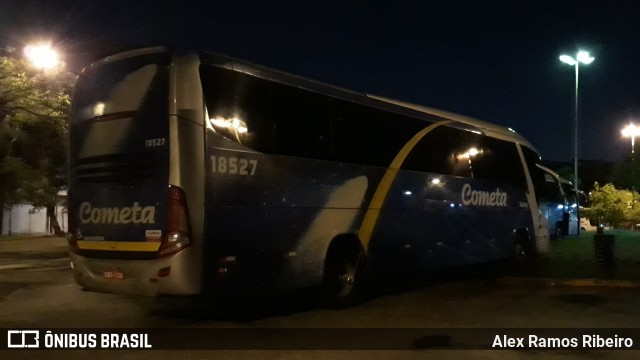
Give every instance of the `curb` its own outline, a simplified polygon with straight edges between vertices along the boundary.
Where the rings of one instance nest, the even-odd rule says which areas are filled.
[[[520,277],[504,277],[499,280],[502,284],[511,285],[524,285],[526,284],[544,286],[562,286],[585,287],[608,287],[631,288],[640,288],[640,281],[634,280],[602,279],[575,279],[568,278],[556,279],[542,278]]]

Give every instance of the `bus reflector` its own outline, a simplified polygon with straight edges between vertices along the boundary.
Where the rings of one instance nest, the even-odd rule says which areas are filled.
[[[228,263],[235,262],[237,260],[236,256],[225,256],[227,257],[223,257],[218,260],[220,264],[221,263]]]
[[[188,208],[184,193],[180,188],[170,185],[168,193],[167,231],[159,250],[158,256],[166,256],[177,252],[191,245],[191,240],[190,236],[191,232]]]
[[[166,277],[170,275],[170,273],[171,267],[167,267],[160,269],[158,272],[157,277]]]

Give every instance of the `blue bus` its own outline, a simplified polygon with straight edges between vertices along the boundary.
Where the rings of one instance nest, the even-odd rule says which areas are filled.
[[[583,196],[581,191],[576,192],[576,191],[572,183],[568,180],[561,177],[559,178],[565,201],[565,221],[563,231],[563,235],[573,236],[578,235],[582,231],[580,209],[580,197]]]
[[[578,235],[580,229],[578,197],[571,182],[561,177],[551,169],[537,163],[537,167],[543,171],[544,181],[536,185],[537,201],[540,209],[547,220],[551,237],[558,239],[568,236]]]
[[[353,303],[364,285],[382,277],[419,273],[433,269],[520,257],[547,251],[549,238],[546,222],[537,205],[534,184],[539,156],[531,144],[512,130],[460,115],[342,89],[217,54],[161,47],[133,50],[110,56],[85,68],[78,78],[72,102],[70,129],[69,240],[74,278],[84,289],[102,292],[151,295],[234,294],[315,287],[322,289],[329,304],[340,306]]]

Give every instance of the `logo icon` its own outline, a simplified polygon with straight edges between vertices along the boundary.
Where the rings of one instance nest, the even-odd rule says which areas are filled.
[[[9,330],[7,334],[7,340],[8,348],[39,348],[39,330]]]

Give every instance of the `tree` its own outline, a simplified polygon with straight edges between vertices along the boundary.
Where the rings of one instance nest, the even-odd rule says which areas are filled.
[[[604,223],[609,225],[615,227],[627,222],[636,223],[640,214],[638,201],[639,197],[637,193],[627,190],[617,190],[613,184],[607,184],[601,187],[597,182],[594,185],[594,189],[591,193],[590,199],[591,205],[589,209],[584,209],[582,215],[599,223]]]
[[[66,185],[66,153],[65,142],[68,125],[68,113],[73,79],[73,75],[59,68],[45,71],[34,69],[24,60],[0,56],[0,209],[20,201],[28,201],[36,207],[45,207],[52,226],[57,233],[62,233],[54,215],[58,191]]]

